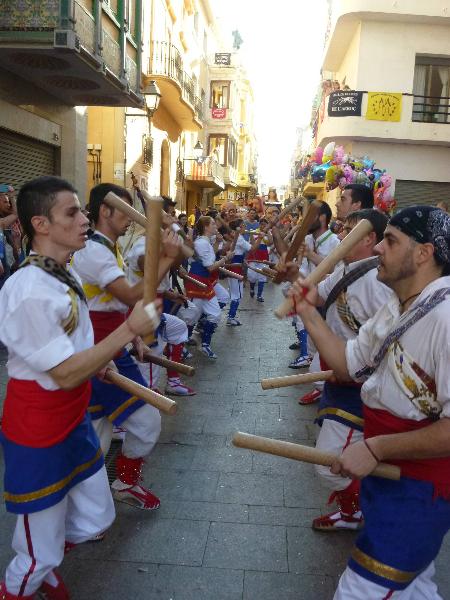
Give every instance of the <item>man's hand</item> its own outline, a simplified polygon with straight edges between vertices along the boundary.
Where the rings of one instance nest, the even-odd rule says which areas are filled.
[[[153,305],[154,311],[153,319],[150,317],[145,309],[142,301],[138,301],[126,321],[128,327],[135,336],[144,336],[153,332],[158,327],[162,311],[162,302],[159,298],[150,304]]]
[[[347,447],[343,452],[340,457],[335,460],[331,467],[331,472],[334,474],[338,474],[344,477],[349,477],[353,479],[361,479],[368,475],[374,470],[378,463],[378,462],[367,447],[364,441],[359,441]]]
[[[115,364],[113,360],[109,361],[107,365],[96,374],[97,378],[104,383],[109,384],[109,383],[105,378],[107,370],[111,370],[115,372],[118,372],[117,366]]]
[[[162,232],[161,240],[163,251],[164,256],[174,259],[178,257],[182,243],[180,236],[174,232],[167,229]]]
[[[145,350],[147,347],[140,336],[136,336],[136,338],[132,341],[133,347],[136,353],[136,355],[139,361],[142,362],[145,354]]]
[[[283,276],[283,281],[289,281],[294,282],[298,279],[299,275],[299,264],[295,262],[285,262],[286,256],[287,253],[283,253],[279,261],[275,266],[275,270],[284,275]]]
[[[304,278],[298,277],[293,284],[292,288],[289,290],[288,295],[293,299],[296,312],[300,316],[307,314],[315,310],[315,306],[319,304],[319,298],[318,291],[316,286],[306,286]]]

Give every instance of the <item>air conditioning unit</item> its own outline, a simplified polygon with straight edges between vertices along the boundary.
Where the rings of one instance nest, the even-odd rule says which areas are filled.
[[[71,30],[54,30],[54,47],[63,49],[74,50],[78,53],[80,50],[80,41],[75,31]]]

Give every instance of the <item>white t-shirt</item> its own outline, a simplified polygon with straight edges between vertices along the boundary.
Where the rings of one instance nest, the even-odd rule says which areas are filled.
[[[204,267],[208,267],[212,265],[216,262],[216,258],[213,246],[207,236],[200,236],[195,240],[194,245],[195,254],[197,259],[201,262]]]
[[[240,234],[237,241],[234,252],[235,255],[241,255],[251,250],[252,245]]]
[[[308,234],[305,238],[305,243],[306,247],[323,257],[327,256],[339,245],[340,241],[337,235],[336,235],[328,230],[315,239],[312,234]],[[314,263],[305,258],[302,261],[301,271],[307,275],[311,273],[316,267]]]
[[[62,324],[71,312],[71,299],[68,292],[69,287],[38,267],[30,265],[20,269],[6,281],[0,293],[0,305],[2,309],[2,318],[0,324],[0,340],[8,349],[8,359],[7,368],[9,377],[24,380],[34,380],[44,389],[55,390],[60,388],[47,372],[73,355],[93,346],[94,342],[92,326],[87,305],[77,297],[78,317],[78,326],[70,336],[65,332]],[[72,275],[77,275],[71,270]]]
[[[139,266],[138,261],[140,257],[145,255],[145,236],[140,236],[133,245],[126,256],[127,272],[128,281],[133,285],[139,282],[142,278],[142,273]],[[168,271],[158,286],[157,292],[163,292],[171,289],[170,273]]]
[[[377,312],[391,297],[393,293],[391,289],[386,286],[377,279],[378,270],[375,267],[347,287],[347,303],[352,313],[359,323],[363,324],[373,317]],[[342,264],[338,267],[324,280],[318,284],[318,294],[325,302],[334,287],[346,273],[363,264],[365,260],[356,261],[347,265]],[[326,320],[333,332],[346,340],[356,338],[356,333],[340,318],[335,302],[327,309]]]
[[[393,344],[376,370],[366,381],[362,387],[361,396],[365,404],[372,408],[386,410],[399,417],[419,421],[427,417],[417,407],[416,401],[424,401],[442,409],[441,417],[450,417],[450,378],[449,374],[450,356],[450,295],[405,332],[400,339],[401,350]],[[358,337],[347,342],[346,347],[347,367],[352,378],[356,379],[356,374],[366,366],[374,366],[374,358],[389,333],[411,317],[414,308],[434,291],[444,288],[450,288],[450,277],[442,277],[429,284],[406,312],[400,315],[398,297],[393,293],[390,299],[374,316],[361,327]],[[424,386],[416,392],[411,390],[411,382],[416,377],[406,365],[411,357],[417,364],[436,384],[437,396],[435,400],[428,397]],[[404,374],[410,377],[406,386]]]
[[[106,291],[106,286],[121,277],[125,277],[125,272],[119,265],[116,256],[104,245],[98,242],[88,240],[85,247],[74,254],[72,263],[73,267],[82,281],[83,285],[88,301],[89,310],[95,311],[108,312],[116,311],[121,312],[128,312],[128,306],[121,302]],[[106,236],[102,236],[107,240],[112,243]],[[97,231],[96,235],[103,235]],[[95,290],[95,286],[100,289]]]

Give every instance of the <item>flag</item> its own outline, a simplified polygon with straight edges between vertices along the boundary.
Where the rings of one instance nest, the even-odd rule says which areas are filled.
[[[328,116],[333,117],[356,116],[361,116],[361,108],[363,92],[357,91],[335,91],[330,94],[328,104]]]
[[[368,92],[368,102],[367,106],[366,119],[396,122],[401,121],[402,93],[370,92]]]

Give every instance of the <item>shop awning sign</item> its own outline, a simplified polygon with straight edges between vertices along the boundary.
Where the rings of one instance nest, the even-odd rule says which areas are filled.
[[[335,91],[330,94],[328,104],[328,116],[332,117],[361,116],[361,109],[363,92],[359,91]]]

